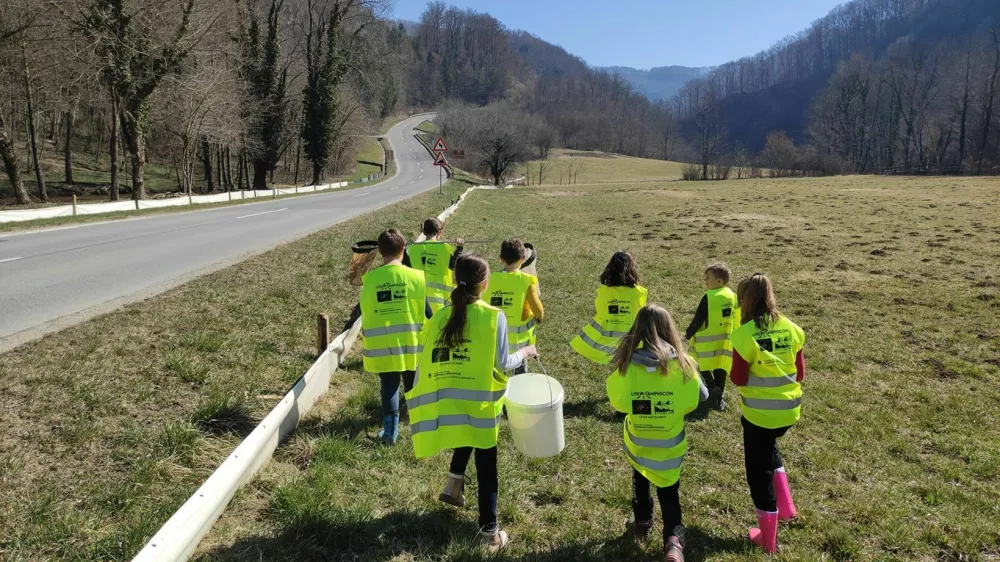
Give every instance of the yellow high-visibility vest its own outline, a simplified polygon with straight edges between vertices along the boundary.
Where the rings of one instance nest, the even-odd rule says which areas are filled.
[[[736,294],[727,287],[711,290],[705,293],[708,306],[708,314],[706,325],[695,334],[692,345],[701,372],[709,372],[720,369],[730,372],[732,365],[732,345],[728,338],[735,326],[739,324],[740,313]]]
[[[425,344],[419,363],[414,387],[406,395],[415,454],[417,458],[430,457],[443,450],[464,447],[487,449],[497,445],[501,415],[507,386],[507,378],[495,368],[499,310],[480,301],[469,305],[465,336],[461,344],[454,348],[445,347],[441,341],[443,330],[453,311],[450,306],[437,313],[428,321],[422,337]]]
[[[657,487],[672,487],[679,479],[684,456],[687,449],[684,416],[696,409],[699,403],[701,384],[699,374],[691,373],[686,378],[677,361],[673,362],[667,374],[663,374],[655,367],[650,367],[639,364],[633,359],[624,377],[616,370],[607,380],[607,390],[610,401],[617,411],[627,414],[623,429],[624,450],[630,464]]]
[[[629,332],[640,309],[646,305],[648,291],[643,287],[610,287],[602,285],[599,289],[595,303],[596,315],[571,342],[572,348],[584,357],[596,363],[604,365],[609,364],[621,338]]]
[[[509,272],[500,272],[492,273],[483,297],[490,305],[502,310],[507,318],[508,328],[508,342],[511,354],[535,343],[535,331],[536,319],[530,315],[528,319],[522,319],[525,304],[530,286],[537,283],[537,278],[521,271]]]
[[[425,316],[425,285],[423,273],[400,265],[386,265],[373,270],[362,278],[363,285],[361,297],[363,352],[364,369],[373,373],[384,373],[414,370],[421,351],[420,338]]]
[[[433,241],[408,244],[407,251],[411,268],[424,272],[427,291],[427,299],[433,313],[448,305],[455,286],[453,272],[450,268],[451,259],[456,249],[451,244]]]
[[[777,321],[762,330],[758,329],[753,321],[744,324],[734,331],[730,338],[734,348],[749,365],[749,376],[747,385],[738,388],[742,399],[742,414],[750,422],[765,429],[776,429],[793,425],[799,420],[802,397],[802,387],[797,381],[796,358],[805,341],[805,335],[802,329],[784,316],[780,316]]]

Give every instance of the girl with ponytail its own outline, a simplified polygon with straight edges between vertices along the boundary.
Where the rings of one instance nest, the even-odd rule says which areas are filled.
[[[417,458],[431,457],[446,449],[454,449],[446,485],[439,497],[440,501],[458,507],[465,507],[464,477],[468,463],[474,453],[477,472],[480,535],[492,552],[505,547],[510,537],[498,526],[497,509],[499,481],[497,470],[497,442],[507,380],[502,373],[514,369],[526,359],[539,355],[533,345],[509,354],[506,316],[500,309],[490,306],[481,300],[490,276],[489,264],[479,255],[463,255],[456,258],[455,273],[456,288],[451,292],[451,305],[437,312],[425,326],[423,334],[423,350],[419,361],[413,390],[407,394],[414,448]]]

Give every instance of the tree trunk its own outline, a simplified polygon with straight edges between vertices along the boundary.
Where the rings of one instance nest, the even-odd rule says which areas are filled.
[[[268,189],[267,182],[268,174],[267,163],[256,158],[253,162],[253,189],[258,190],[264,190]]]
[[[17,160],[12,143],[6,129],[6,125],[3,119],[2,111],[0,114],[0,158],[2,158],[6,173],[13,187],[17,205],[24,205],[30,202],[28,194],[21,178]]]
[[[132,200],[141,200],[146,198],[146,192],[144,182],[144,175],[145,167],[147,162],[145,152],[141,147],[137,152],[131,155],[131,159],[132,167],[131,171],[132,181]]]
[[[43,202],[48,202],[47,189],[42,171],[38,146],[38,140],[34,102],[31,84],[31,78],[26,56],[26,49],[22,43],[23,76],[27,107],[27,121],[30,146],[36,180],[39,199]]]
[[[324,169],[322,165],[318,163],[313,163],[312,185],[320,185],[323,177],[323,173]]]
[[[243,190],[244,186],[244,159],[241,153],[237,158],[237,178],[236,182],[238,190]]]
[[[120,201],[120,188],[119,167],[120,163],[119,150],[119,132],[120,128],[119,113],[120,109],[117,95],[112,94],[112,105],[109,141],[110,173],[109,201]]]
[[[75,110],[65,111],[66,132],[64,152],[65,183],[69,185],[74,185],[72,162],[72,145],[73,129],[75,117]]]
[[[216,160],[216,186],[219,191],[224,191],[225,182],[224,171],[225,170],[223,156],[223,150],[221,145],[217,145],[215,150]]]
[[[212,155],[211,148],[207,137],[203,136],[201,142],[202,161],[204,169],[204,175],[206,187],[206,192],[210,193],[214,191],[214,185]]]
[[[300,134],[298,139],[295,159],[294,172],[293,184],[298,185],[300,167],[301,147],[302,143],[301,140],[301,136]]]

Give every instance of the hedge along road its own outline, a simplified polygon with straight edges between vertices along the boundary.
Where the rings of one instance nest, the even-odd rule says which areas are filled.
[[[386,136],[395,150],[398,172],[393,178],[368,188],[318,194],[214,209],[19,234],[0,236],[0,283],[4,288],[0,304],[0,352],[115,308],[151,296],[190,279],[342,221],[437,187],[439,179],[431,157],[410,132],[427,116],[410,118],[394,126]]]

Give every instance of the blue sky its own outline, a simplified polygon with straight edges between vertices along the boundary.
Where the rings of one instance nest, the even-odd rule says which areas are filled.
[[[621,65],[642,68],[673,65],[696,66],[718,65],[762,50],[784,37],[805,28],[845,0],[620,0],[613,2],[590,0],[451,0],[448,4],[491,14],[512,29],[522,29],[561,46],[595,66]],[[427,0],[396,0],[395,18],[417,21],[427,4]]]

